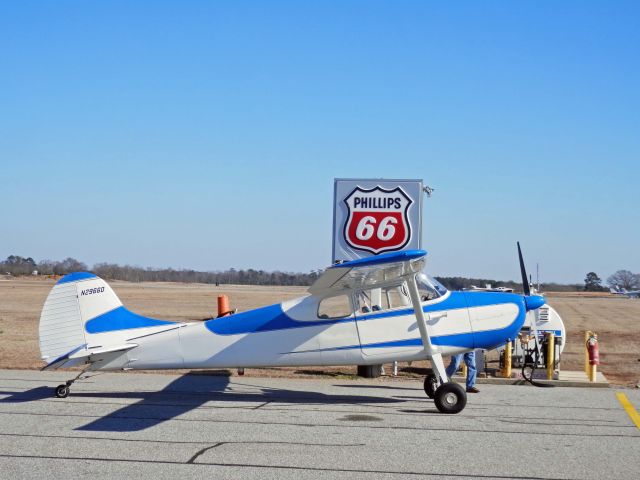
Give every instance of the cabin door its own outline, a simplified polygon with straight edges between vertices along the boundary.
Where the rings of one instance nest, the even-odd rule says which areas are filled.
[[[387,357],[392,358],[420,351],[422,346],[411,302],[406,285],[399,284],[386,287],[357,291],[355,294],[354,303],[357,327],[362,352],[365,357]]]

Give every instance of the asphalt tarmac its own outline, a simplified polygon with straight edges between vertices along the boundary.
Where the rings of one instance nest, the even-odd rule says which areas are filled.
[[[636,411],[640,410],[640,390],[481,385],[481,394],[470,395],[466,409],[458,415],[441,415],[416,382],[393,380],[306,380],[215,376],[198,374],[176,375],[105,373],[74,384],[68,399],[53,398],[53,387],[70,377],[69,373],[7,370],[0,371],[0,478],[145,478],[306,479],[394,479],[427,477],[450,478],[619,479],[640,477],[640,431],[615,394],[622,392]]]

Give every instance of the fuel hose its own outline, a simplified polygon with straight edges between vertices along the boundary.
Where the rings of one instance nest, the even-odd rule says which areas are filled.
[[[542,383],[537,381],[533,379],[534,372],[536,368],[536,361],[531,363],[525,363],[522,368],[522,374],[523,378],[533,386],[547,388],[552,388],[556,386],[548,383]],[[527,377],[527,371],[530,370],[530,374]]]

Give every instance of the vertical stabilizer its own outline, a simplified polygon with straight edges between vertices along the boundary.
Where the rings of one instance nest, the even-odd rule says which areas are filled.
[[[40,319],[39,333],[41,356],[48,363],[76,349],[85,347],[89,342],[88,335],[85,329],[85,323],[87,319],[94,318],[122,306],[121,302],[113,291],[105,281],[93,274],[85,272],[78,272],[66,276],[60,279],[50,292],[45,302]]]

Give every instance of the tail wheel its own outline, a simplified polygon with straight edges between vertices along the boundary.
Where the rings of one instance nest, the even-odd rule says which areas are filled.
[[[467,398],[464,390],[458,383],[449,382],[441,385],[435,392],[435,404],[437,408],[441,413],[454,414],[458,413],[463,410],[466,405]]]
[[[424,380],[424,390],[427,396],[432,399],[434,396],[439,384],[440,383],[435,375],[431,373],[428,373]]]
[[[56,397],[61,398],[66,398],[69,394],[70,389],[69,388],[66,384],[62,384],[57,387],[56,386],[55,393]]]

